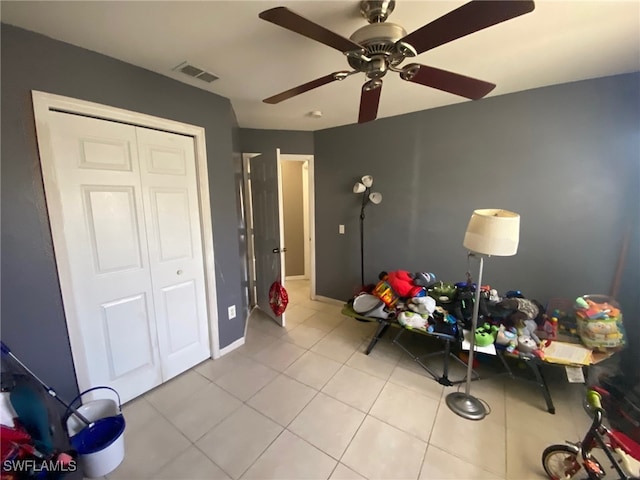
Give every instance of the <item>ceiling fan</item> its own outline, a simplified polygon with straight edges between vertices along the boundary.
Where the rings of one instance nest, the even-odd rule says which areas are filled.
[[[527,0],[474,0],[408,34],[402,26],[386,21],[395,6],[395,0],[361,0],[360,11],[370,24],[359,29],[348,39],[317,24],[297,14],[285,7],[277,7],[261,12],[258,17],[336,49],[344,53],[352,70],[335,72],[262,100],[269,104],[275,104],[334,81],[340,81],[356,73],[364,73],[368,79],[362,87],[358,124],[376,120],[383,78],[389,70],[398,73],[403,80],[431,87],[474,100],[482,98],[495,88],[494,84],[436,68],[416,63],[399,66],[403,61],[444,44],[488,27],[533,11],[535,2]]]

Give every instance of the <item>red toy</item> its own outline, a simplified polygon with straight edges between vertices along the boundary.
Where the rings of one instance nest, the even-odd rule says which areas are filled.
[[[420,292],[424,291],[423,287],[415,285],[413,278],[408,271],[400,270],[387,273],[386,278],[383,278],[391,287],[400,298],[411,298],[419,296]]]

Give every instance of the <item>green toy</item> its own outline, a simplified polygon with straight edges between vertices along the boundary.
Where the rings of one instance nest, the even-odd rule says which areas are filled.
[[[495,339],[495,334],[496,330],[489,324],[485,324],[477,328],[475,332],[475,344],[480,347],[485,347],[490,345],[494,343]]]
[[[428,295],[435,299],[437,301],[441,303],[449,303],[454,300],[456,289],[454,285],[450,283],[439,281],[434,284],[428,291]]]

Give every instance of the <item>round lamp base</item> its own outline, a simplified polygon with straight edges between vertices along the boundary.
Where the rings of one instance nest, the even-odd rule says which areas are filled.
[[[471,420],[482,420],[487,414],[484,404],[477,398],[462,392],[454,392],[447,395],[446,400],[447,405],[453,412],[462,417]]]

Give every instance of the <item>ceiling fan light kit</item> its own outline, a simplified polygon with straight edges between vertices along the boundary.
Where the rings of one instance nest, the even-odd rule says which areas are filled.
[[[265,99],[264,103],[275,104],[332,82],[341,81],[356,73],[364,73],[367,79],[362,88],[358,123],[376,120],[382,86],[382,78],[390,71],[398,73],[402,80],[426,86],[474,100],[484,97],[495,88],[495,84],[436,68],[416,63],[401,66],[403,61],[454,40],[505,21],[533,11],[535,6],[532,0],[473,0],[408,34],[402,26],[386,21],[395,8],[395,0],[361,0],[360,12],[370,23],[354,32],[348,39],[297,14],[285,7],[277,7],[261,12],[259,18],[341,51],[345,56],[352,71],[338,71]]]

